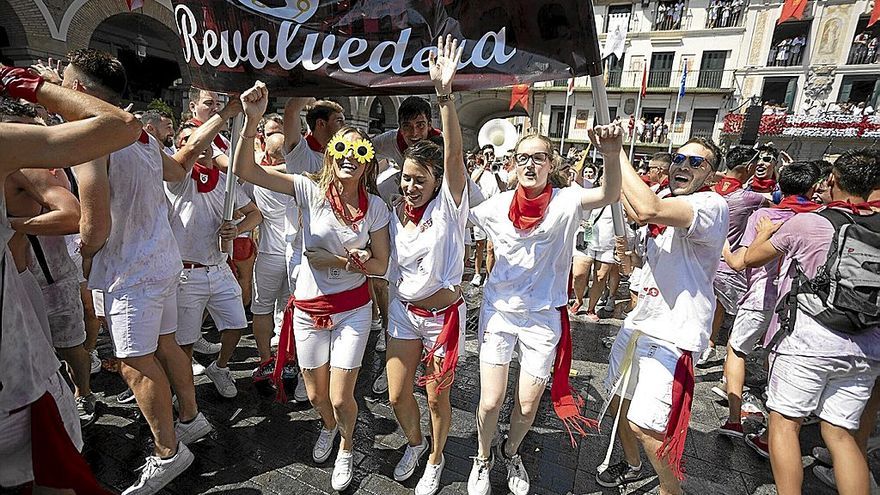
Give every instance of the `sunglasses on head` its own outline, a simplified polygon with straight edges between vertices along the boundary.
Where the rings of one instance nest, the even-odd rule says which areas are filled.
[[[712,163],[706,158],[700,156],[692,155],[688,155],[677,153],[672,157],[672,163],[677,164],[687,163],[691,167],[695,169],[701,168],[704,162],[712,166]]]

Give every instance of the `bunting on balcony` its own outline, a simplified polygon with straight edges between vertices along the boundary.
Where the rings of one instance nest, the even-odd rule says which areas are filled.
[[[527,84],[517,84],[512,87],[509,110],[513,110],[519,104],[524,110],[528,111],[529,98],[530,92],[530,86]]]
[[[872,11],[869,21],[867,25],[869,28],[879,20],[880,20],[880,0],[875,0]]]
[[[512,2],[508,0],[286,0],[282,1],[222,0],[173,0],[174,16],[180,37],[183,57],[190,70],[193,86],[222,92],[241,91],[258,79],[265,82],[274,96],[315,95],[321,96],[429,93],[434,89],[427,75],[427,54],[436,49],[437,37],[449,34],[463,41],[464,51],[456,81],[456,90],[474,90],[603,73],[592,3],[581,0],[533,0]]]
[[[785,0],[780,16],[776,24],[780,24],[785,21],[792,18],[799,20],[803,18],[803,14],[808,0]]]

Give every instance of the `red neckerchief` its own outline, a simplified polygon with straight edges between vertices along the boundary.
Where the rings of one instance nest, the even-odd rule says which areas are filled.
[[[401,154],[408,148],[406,141],[398,128],[396,139],[398,149]],[[442,132],[436,129],[432,128],[428,131],[427,137],[431,137],[442,136]]]
[[[673,473],[679,480],[683,480],[684,470],[682,464],[682,460],[691,412],[695,381],[692,355],[691,351],[683,351],[677,362],[674,372],[674,378],[672,392],[671,409],[663,442],[656,452],[657,458],[661,460],[665,458]]]
[[[722,177],[715,185],[713,189],[715,192],[723,196],[729,195],[742,187],[742,182],[736,178],[730,177]]]
[[[325,146],[320,143],[314,135],[310,132],[305,135],[305,139],[309,148],[313,151],[317,153],[325,153]]]
[[[663,189],[669,186],[669,181],[668,177],[662,180],[659,185],[660,185],[658,191]]]
[[[754,176],[750,184],[751,190],[755,192],[765,193],[774,192],[777,183],[775,179],[771,178],[760,179]]]
[[[461,298],[456,302],[442,311],[443,321],[441,332],[434,345],[426,354],[422,361],[427,365],[432,362],[437,350],[442,347],[445,353],[440,371],[429,375],[425,374],[418,378],[417,382],[419,386],[424,387],[429,381],[438,380],[437,390],[440,391],[451,386],[454,380],[458,357],[459,337],[461,326],[459,311],[460,306],[465,302]],[[413,305],[408,305],[407,309],[414,314],[426,318],[437,316],[438,314]]]
[[[589,419],[583,415],[584,400],[570,385],[569,380],[572,356],[572,340],[570,323],[567,306],[558,308],[561,318],[561,332],[560,339],[557,345],[552,376],[551,395],[554,411],[563,423],[570,437],[572,448],[576,445],[573,430],[581,436],[586,436],[586,429],[598,429],[598,421]]]
[[[412,222],[417,225],[419,224],[426,210],[430,203],[430,201],[421,206],[417,208],[412,207],[410,204],[404,201],[404,215]]]
[[[790,195],[783,198],[778,205],[774,205],[773,208],[780,209],[787,209],[796,213],[802,213],[814,211],[823,205],[813,202],[802,196],[798,195]]]
[[[149,136],[147,132],[143,130],[142,131],[138,139],[138,141],[142,144],[149,144]]]
[[[874,213],[874,208],[880,208],[880,201],[853,203],[849,201],[834,201],[825,205],[825,207],[846,209],[855,214],[864,215]]]
[[[662,234],[666,231],[667,225],[648,223],[648,230],[649,238],[655,238]],[[697,192],[705,192],[713,190],[710,186],[702,186]],[[672,196],[671,191],[670,192],[670,196]]]
[[[368,206],[368,196],[364,185],[360,184],[358,191],[358,209],[354,215],[349,215],[348,211],[339,194],[337,187],[335,183],[331,183],[326,195],[333,211],[341,218],[352,227],[353,230],[357,231],[356,223],[365,217]]]
[[[543,190],[538,196],[533,199],[528,199],[524,188],[520,185],[517,186],[513,199],[510,206],[508,217],[513,223],[516,228],[520,230],[528,230],[539,224],[544,217],[548,206],[552,197],[552,185],[548,182]]]
[[[191,177],[196,183],[197,191],[200,193],[207,193],[213,191],[218,184],[220,171],[218,168],[209,168],[199,164],[200,163],[195,163],[192,169]]]
[[[648,175],[641,175],[640,178],[644,183],[650,187],[654,186],[655,184],[649,177]]]
[[[223,153],[227,153],[229,147],[228,143],[224,140],[220,134],[216,134],[213,140],[213,144],[217,146]],[[203,125],[203,122],[195,118],[191,118],[188,122],[193,124],[197,127]]]

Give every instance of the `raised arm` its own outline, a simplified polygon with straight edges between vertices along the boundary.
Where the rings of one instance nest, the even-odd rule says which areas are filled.
[[[612,124],[597,126],[587,132],[590,138],[604,158],[604,173],[602,185],[597,188],[583,190],[581,203],[583,208],[597,208],[618,201],[621,194],[621,165],[620,158],[622,151],[622,141],[623,131],[618,121]]]
[[[689,228],[693,221],[693,209],[687,201],[679,198],[668,198],[660,199],[640,178],[621,149],[619,154],[620,168],[622,179],[622,192],[630,206],[634,218],[639,224],[652,223],[681,228]]]
[[[68,122],[50,127],[17,125],[0,123],[0,153],[4,158],[0,166],[10,171],[20,168],[52,168],[73,166],[108,154],[134,142],[141,133],[141,124],[134,116],[97,98],[52,84],[44,84],[43,79],[25,69],[0,66],[0,93],[42,105],[50,112],[60,115]]]
[[[184,146],[177,151],[172,157],[163,153],[163,179],[170,182],[178,182],[186,178],[190,173],[194,164],[204,150],[208,147],[227,121],[241,112],[241,105],[238,98],[231,98],[226,107],[217,114],[197,128],[189,138]]]
[[[444,134],[444,178],[456,204],[460,205],[467,183],[467,173],[463,158],[462,134],[454,101],[450,99],[452,92],[452,83],[463,52],[463,46],[459,48],[457,40],[453,40],[451,35],[448,35],[445,44],[442,35],[438,40],[438,51],[429,53],[429,69],[430,77],[434,84],[439,103],[442,126]]]
[[[257,81],[254,86],[243,93],[240,97],[245,115],[245,122],[234,152],[233,172],[243,180],[283,194],[294,195],[294,183],[293,176],[274,169],[267,169],[256,164],[254,153],[254,142],[259,122],[265,112],[268,101],[268,91],[264,83]]]
[[[44,212],[29,218],[10,218],[11,225],[16,231],[33,235],[65,235],[79,232],[80,210],[80,203],[65,185],[66,177],[59,169],[62,179],[54,176],[51,171],[43,169],[23,169],[13,174],[10,179],[15,178],[20,186],[37,202],[43,207]]]
[[[313,97],[291,97],[284,106],[283,125],[284,139],[283,152],[285,156],[295,147],[296,147],[302,138],[302,126],[300,114],[307,105],[315,100]]]

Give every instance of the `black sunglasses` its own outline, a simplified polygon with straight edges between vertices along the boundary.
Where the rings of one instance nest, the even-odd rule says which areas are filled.
[[[672,163],[677,164],[681,164],[687,161],[691,167],[695,169],[701,168],[704,162],[712,166],[712,162],[705,158],[700,156],[692,155],[685,155],[680,153],[676,153],[672,158]]]

